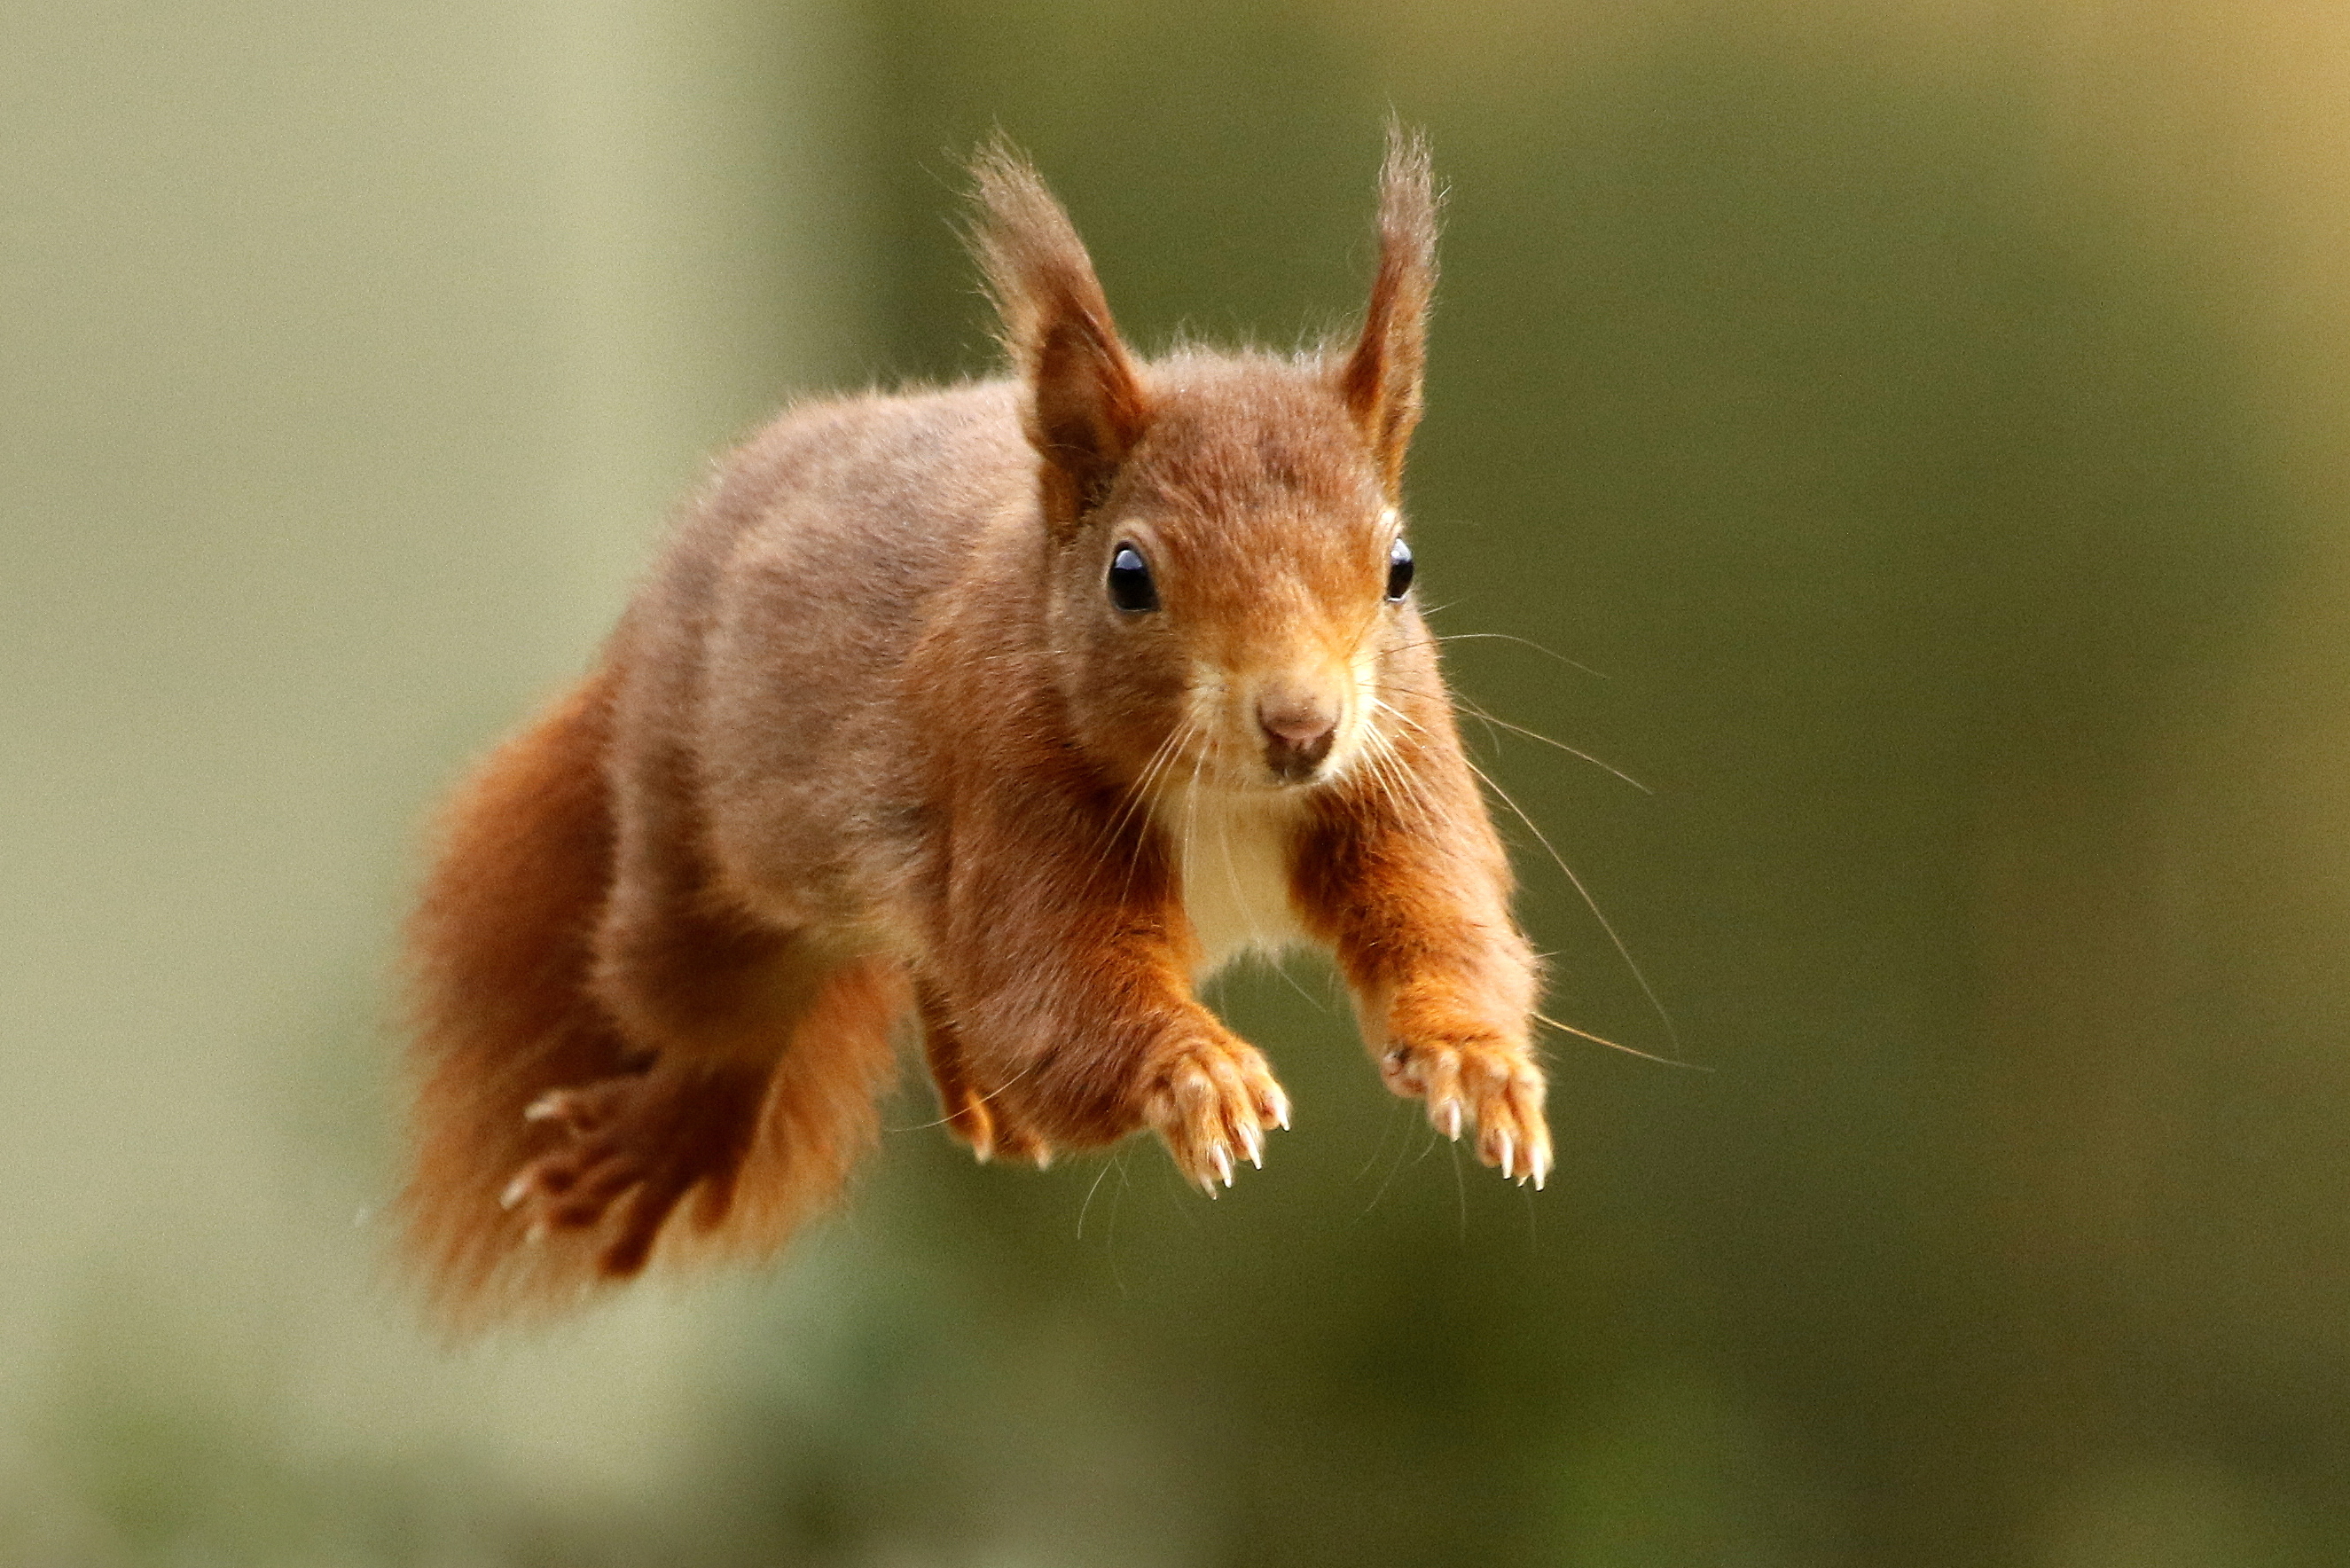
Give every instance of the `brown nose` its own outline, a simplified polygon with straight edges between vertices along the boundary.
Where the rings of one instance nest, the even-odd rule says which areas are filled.
[[[1335,704],[1317,693],[1293,688],[1274,688],[1261,695],[1257,706],[1258,721],[1266,739],[1266,762],[1273,773],[1286,783],[1308,778],[1329,754],[1334,741],[1336,720]]]

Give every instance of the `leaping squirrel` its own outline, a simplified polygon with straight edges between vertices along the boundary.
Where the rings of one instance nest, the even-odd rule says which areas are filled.
[[[1359,339],[1325,354],[1184,351],[1140,362],[1123,346],[1081,240],[1033,168],[1000,140],[977,154],[972,234],[1014,374],[971,385],[797,406],[732,453],[682,517],[588,679],[493,753],[456,794],[407,938],[417,1091],[405,1239],[441,1313],[462,1326],[559,1306],[671,1256],[768,1253],[835,1194],[877,1128],[900,1020],[915,1014],[949,1128],[978,1154],[1036,1161],[1155,1130],[1185,1177],[1212,1195],[1291,1114],[1264,1058],[1195,1000],[1195,986],[1241,951],[1312,942],[1335,956],[1385,1082],[1505,1176],[1540,1185],[1551,1164],[1542,1075],[1527,1043],[1538,970],[1510,913],[1510,868],[1466,760],[1416,597],[1399,496],[1407,444],[1419,418],[1437,219],[1425,144],[1393,130],[1380,184],[1378,265]]]

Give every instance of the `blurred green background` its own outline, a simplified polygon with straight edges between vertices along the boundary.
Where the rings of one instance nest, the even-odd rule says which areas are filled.
[[[16,0],[0,22],[0,1561],[15,1565],[1566,1564],[1580,1568],[2220,1568],[2350,1562],[2350,11],[2262,0],[616,0],[362,9]],[[1033,151],[1089,237],[1128,336],[1295,338],[1347,318],[1368,278],[1370,186],[1388,110],[1429,129],[1452,195],[1414,527],[1440,629],[1529,638],[1598,675],[1499,639],[1451,645],[1469,700],[1638,774],[1653,795],[1505,729],[1470,728],[1491,769],[1586,880],[1671,1013],[1669,1029],[1565,879],[1519,827],[1526,921],[1556,962],[1554,1014],[1700,1070],[1554,1041],[1558,1178],[1534,1199],[1461,1160],[1378,1087],[1320,970],[1237,980],[1221,1002],[1273,1054],[1302,1112],[1267,1166],[1211,1208],[1147,1146],[1039,1175],[970,1168],[910,1082],[852,1205],[771,1272],[635,1294],[556,1332],[447,1353],[422,1333],[380,1254],[400,1092],[386,1020],[388,950],[429,803],[464,761],[582,664],[701,463],[795,391],[982,369],[987,329],[949,225],[964,150],[998,123]]]

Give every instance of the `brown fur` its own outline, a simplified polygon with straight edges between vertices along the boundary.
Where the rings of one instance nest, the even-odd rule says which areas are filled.
[[[562,1303],[662,1256],[770,1251],[833,1195],[874,1128],[898,1021],[917,1014],[950,1128],[979,1153],[1036,1159],[1155,1129],[1188,1178],[1212,1192],[1289,1113],[1264,1060],[1195,1000],[1195,982],[1242,948],[1314,940],[1335,953],[1387,1081],[1508,1175],[1540,1180],[1550,1162],[1540,1074],[1526,1047],[1536,969],[1509,915],[1510,873],[1460,746],[1429,637],[1409,597],[1387,597],[1403,453],[1418,415],[1436,210],[1424,150],[1397,135],[1381,185],[1381,256],[1362,337],[1341,359],[1191,352],[1139,364],[1121,344],[1082,243],[1034,171],[1001,145],[979,155],[974,237],[1018,379],[798,409],[748,442],[689,511],[590,680],[493,758],[459,797],[411,934],[420,1092],[408,1236],[446,1316],[462,1324]],[[1105,584],[1126,550],[1146,562],[1155,606],[1118,605]]]

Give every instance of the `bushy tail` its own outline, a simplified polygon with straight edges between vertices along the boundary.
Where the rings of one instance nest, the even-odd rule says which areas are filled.
[[[604,768],[618,677],[609,668],[598,671],[491,755],[449,803],[432,867],[406,933],[414,1098],[411,1174],[400,1201],[407,1248],[442,1321],[461,1332],[502,1319],[538,1316],[573,1303],[614,1278],[597,1231],[531,1237],[524,1218],[500,1204],[505,1184],[563,1136],[524,1113],[547,1091],[610,1080],[644,1065],[588,992],[594,934],[612,878],[614,823]],[[878,1136],[877,1099],[894,1070],[890,1027],[905,1003],[896,966],[871,960],[837,971],[784,1044],[736,1170],[719,1173],[666,1228],[660,1253],[767,1254],[837,1193],[851,1164]]]

